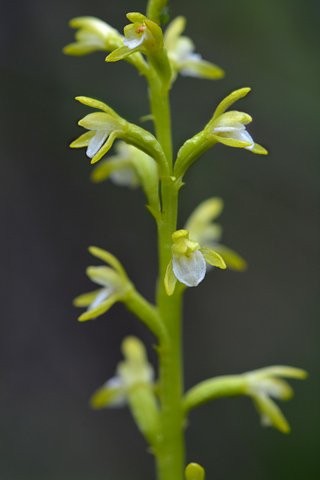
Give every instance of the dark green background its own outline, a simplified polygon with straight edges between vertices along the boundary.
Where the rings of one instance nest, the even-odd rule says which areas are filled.
[[[127,63],[105,64],[103,52],[81,58],[63,57],[60,49],[74,38],[66,23],[74,16],[96,15],[122,31],[127,11],[145,10],[145,1],[30,0],[4,3],[1,15],[1,224],[1,267],[2,279],[0,409],[0,478],[4,480],[137,480],[154,478],[153,461],[127,410],[89,411],[88,400],[93,391],[112,375],[120,358],[119,347],[124,335],[136,334],[148,344],[152,362],[156,361],[151,334],[119,304],[99,320],[78,325],[71,298],[92,288],[85,275],[85,267],[93,261],[85,249],[92,244],[108,249],[120,258],[140,291],[152,300],[156,268],[156,231],[141,192],[116,187],[110,183],[93,186],[88,179],[91,167],[84,151],[68,150],[68,143],[82,133],[76,122],[90,111],[72,99],[78,94],[102,99],[133,123],[148,111],[144,80]],[[237,87],[252,86],[253,92],[235,107],[254,116],[249,130],[255,140],[270,150],[268,157],[254,155],[249,152],[217,145],[191,168],[181,193],[180,228],[196,204],[215,194],[225,199],[225,210],[220,220],[224,227],[224,243],[241,253],[251,266],[245,275],[214,270],[198,288],[187,291],[185,305],[185,382],[187,388],[208,376],[241,372],[272,364],[287,364],[307,369],[311,377],[305,382],[293,381],[296,399],[281,406],[293,429],[290,436],[259,427],[259,419],[249,399],[228,399],[204,406],[191,414],[187,431],[188,461],[200,462],[207,470],[207,480],[315,480],[319,478],[319,375],[319,202],[319,39],[320,2],[315,0],[259,1],[172,0],[172,17],[183,14],[188,18],[186,34],[193,38],[200,53],[226,70],[226,79],[215,82],[179,77],[171,92],[175,150],[209,120],[218,102]]]

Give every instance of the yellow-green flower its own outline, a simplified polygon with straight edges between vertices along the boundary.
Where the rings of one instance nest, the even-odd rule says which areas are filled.
[[[122,344],[122,351],[126,360],[119,363],[117,367],[115,376],[110,379],[94,393],[90,401],[91,406],[97,409],[111,407],[117,407],[126,405],[130,391],[139,386],[146,386],[153,389],[154,371],[152,365],[147,361],[146,350],[142,342],[136,337],[131,336],[125,338]]]
[[[112,109],[102,102],[86,97],[76,97],[76,100],[86,105],[102,110],[102,112],[96,112],[89,114],[79,121],[78,124],[88,130],[88,131],[70,144],[70,148],[80,148],[87,147],[86,155],[92,159],[91,163],[94,163],[101,159],[109,150],[112,146],[115,139],[124,135],[128,127],[128,123],[114,112]]]
[[[221,255],[225,262],[228,268],[239,271],[245,270],[247,265],[243,258],[231,249],[219,243],[222,235],[222,226],[213,222],[221,213],[223,209],[223,200],[217,196],[203,201],[193,212],[190,216],[184,228],[189,231],[189,235],[201,245],[209,248]],[[208,264],[206,269],[210,268]]]
[[[71,20],[69,24],[73,28],[78,29],[75,35],[75,42],[65,46],[63,50],[65,54],[79,56],[88,54],[98,50],[107,51],[112,51],[122,45],[123,37],[118,31],[103,21],[97,18],[89,16],[82,17],[78,17]]]
[[[123,45],[107,57],[106,61],[117,61],[131,55],[136,52],[140,52],[146,55],[153,54],[163,49],[163,36],[161,28],[155,23],[140,13],[135,12],[127,14],[127,17],[132,23],[124,27],[124,31],[125,37],[123,41]]]
[[[185,17],[179,16],[172,21],[167,28],[164,35],[164,42],[168,55],[172,70],[172,81],[174,81],[178,73],[184,76],[212,79],[221,79],[224,75],[224,71],[219,67],[207,61],[203,60],[200,54],[194,53],[195,49],[195,46],[193,42],[189,37],[181,35],[185,28],[186,22]]]
[[[112,255],[108,252],[96,247],[90,247],[89,250],[91,254],[104,261],[109,264],[112,268],[105,266],[92,266],[88,268],[86,273],[91,280],[102,287],[97,290],[77,296],[74,301],[74,305],[78,307],[87,307],[87,311],[79,317],[79,321],[83,321],[96,318],[104,313],[108,310],[118,301],[124,301],[126,296],[134,289],[119,261]]]
[[[172,252],[172,259],[169,263],[166,272],[164,282],[166,291],[168,295],[172,295],[175,289],[177,280],[189,287],[195,287],[204,279],[206,272],[206,262],[214,266],[225,269],[226,265],[222,257],[217,253],[210,249],[205,247],[201,247],[199,243],[189,239],[189,232],[186,230],[178,230],[172,234],[173,244],[171,248]]]
[[[233,111],[225,112],[235,101],[244,96],[252,89],[248,88],[242,88],[232,93],[219,104],[212,118],[205,128],[204,131],[206,136],[210,141],[222,143],[229,146],[236,147],[245,148],[257,154],[267,154],[268,152],[261,146],[254,142],[254,141],[246,129],[245,125],[249,124],[252,120],[251,116],[243,112]]]
[[[307,378],[307,372],[303,370],[286,366],[276,366],[264,368],[243,374],[246,379],[246,387],[245,394],[251,397],[260,416],[262,426],[271,426],[285,433],[290,433],[290,427],[286,419],[279,408],[272,399],[273,398],[285,401],[291,399],[293,395],[293,391],[289,384],[280,377],[302,379]]]

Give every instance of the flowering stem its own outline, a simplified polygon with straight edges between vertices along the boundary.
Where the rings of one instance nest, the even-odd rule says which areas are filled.
[[[160,81],[155,75],[150,82],[149,80],[149,95],[152,113],[155,126],[156,134],[158,140],[161,145],[166,157],[170,171],[172,168],[172,150],[171,127],[171,120],[169,100],[168,101],[169,93],[169,89],[165,86]]]
[[[157,303],[159,311],[167,330],[167,339],[159,344],[159,352],[160,371],[159,369],[161,410],[162,440],[157,458],[158,480],[182,480],[184,467],[184,450],[182,394],[183,390],[182,360],[181,341],[181,315],[182,289],[177,288],[175,293],[170,297],[166,294],[164,286],[164,277],[167,265],[171,259],[171,246],[172,242],[171,235],[176,230],[178,189],[172,179],[170,177],[162,179],[162,217],[158,225],[159,250],[160,268],[157,290]]]
[[[149,95],[157,138],[166,156],[168,165],[168,174],[161,176],[161,214],[157,221],[158,230],[159,274],[156,296],[156,302],[160,316],[167,332],[166,337],[159,339],[159,392],[161,407],[160,417],[161,421],[161,437],[156,453],[158,480],[183,480],[185,450],[183,430],[184,416],[182,401],[183,385],[182,364],[181,329],[182,288],[178,287],[173,295],[169,297],[166,293],[164,286],[164,278],[167,266],[172,256],[171,249],[172,241],[171,237],[177,226],[178,196],[179,187],[172,176],[172,153],[171,124],[169,98],[169,88],[155,75],[149,81]]]

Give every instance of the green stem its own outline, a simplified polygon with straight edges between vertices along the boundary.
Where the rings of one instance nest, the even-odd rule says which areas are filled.
[[[170,171],[172,170],[172,151],[171,128],[171,120],[169,98],[169,91],[168,87],[164,87],[158,78],[155,76],[149,83],[149,95],[151,107],[155,128],[157,138],[163,150],[167,160]]]
[[[181,319],[182,289],[178,286],[174,294],[170,297],[166,294],[164,286],[164,278],[166,269],[171,257],[172,233],[176,230],[179,186],[172,177],[172,153],[171,124],[168,86],[164,85],[155,74],[149,83],[149,93],[151,106],[157,138],[166,156],[169,172],[161,177],[161,198],[162,202],[161,215],[157,222],[158,228],[159,275],[156,298],[156,302],[161,319],[166,328],[167,336],[159,341],[158,353],[159,357],[159,392],[161,408],[160,414],[161,428],[161,436],[156,453],[158,480],[183,480],[184,476],[185,455],[184,434],[184,416],[182,400],[183,389],[182,356],[181,340],[182,332]]]
[[[161,414],[162,432],[162,442],[157,460],[158,480],[183,480],[184,460],[185,452],[183,432],[184,428],[184,420],[182,402],[183,384],[181,336],[181,308],[182,298],[181,289],[177,288],[176,292],[170,297],[166,294],[163,281],[166,269],[171,257],[172,233],[176,230],[178,189],[173,180],[169,177],[162,180],[162,219],[158,225],[160,270],[157,291],[157,303],[160,314],[167,329],[167,340],[161,343],[159,347],[159,359],[160,367],[159,371],[160,385]]]

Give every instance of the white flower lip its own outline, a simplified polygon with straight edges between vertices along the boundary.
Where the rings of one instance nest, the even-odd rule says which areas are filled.
[[[113,291],[113,288],[109,287],[107,287],[102,289],[97,293],[97,294],[93,301],[89,306],[87,309],[87,311],[91,310],[97,307],[98,306],[105,300],[110,296]]]
[[[220,136],[224,137],[231,138],[247,142],[252,144],[246,147],[245,148],[249,150],[253,149],[255,144],[254,141],[250,135],[247,131],[245,126],[238,122],[231,126],[226,126],[216,127],[214,128],[212,133],[215,134],[223,134]]]
[[[130,39],[126,38],[123,40],[123,44],[129,48],[130,50],[135,48],[142,44],[144,40],[144,35],[139,36],[141,37],[135,36]]]
[[[204,278],[206,273],[206,263],[202,254],[199,250],[195,250],[197,251],[191,252],[187,255],[182,255],[178,257],[174,257],[172,261],[173,270],[174,274],[179,281],[189,287],[194,287],[198,285]]]
[[[109,134],[109,131],[105,130],[98,130],[94,136],[89,142],[86,153],[89,158],[93,158],[94,156],[100,149],[105,142]]]

